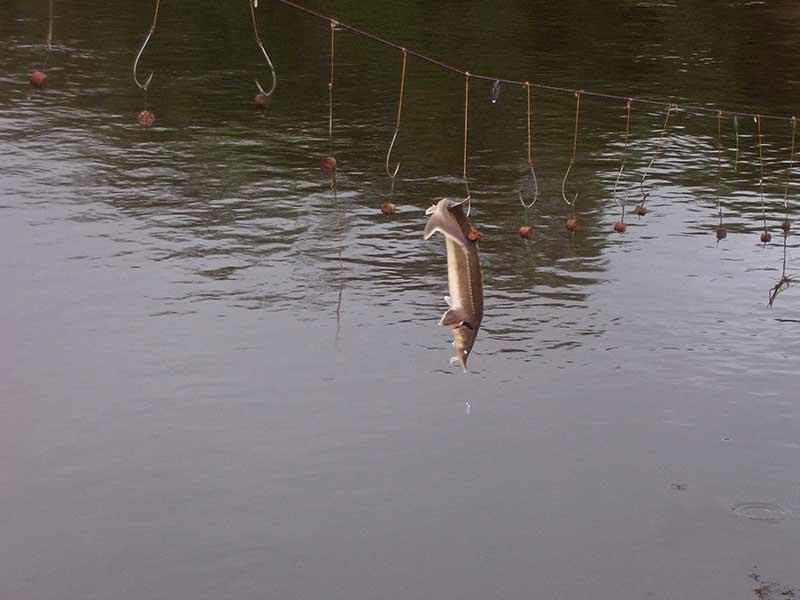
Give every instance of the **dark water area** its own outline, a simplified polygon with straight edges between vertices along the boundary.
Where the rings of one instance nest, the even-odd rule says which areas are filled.
[[[328,151],[328,25],[268,0],[258,8],[261,31],[280,78],[273,103],[265,112],[252,108],[256,77],[268,85],[269,75],[255,45],[246,2],[164,0],[160,24],[142,60],[142,74],[155,73],[148,101],[158,120],[147,132],[135,123],[144,98],[132,80],[131,65],[152,18],[150,2],[56,0],[48,91],[32,93],[26,79],[44,60],[48,7],[45,1],[0,0],[0,504],[0,599],[474,598],[723,599],[788,596],[800,583],[800,290],[791,285],[768,309],[768,291],[782,277],[784,193],[792,131],[787,121],[763,120],[766,217],[774,240],[762,246],[757,137],[753,119],[740,118],[738,171],[732,119],[724,117],[721,201],[728,237],[716,242],[717,117],[678,110],[650,178],[647,217],[628,216],[625,236],[612,232],[620,213],[611,196],[623,152],[625,102],[583,96],[577,160],[570,179],[582,228],[570,239],[560,184],[570,158],[576,99],[569,94],[536,90],[534,151],[542,196],[529,215],[535,238],[523,242],[517,189],[527,181],[525,89],[503,85],[497,105],[489,101],[491,82],[473,81],[469,165],[474,221],[481,230],[487,313],[466,374],[448,367],[451,333],[436,324],[444,309],[447,269],[442,239],[421,240],[426,210],[439,197],[462,195],[463,77],[410,59],[402,125],[394,157],[402,163],[393,199],[400,213],[388,219],[378,209],[391,195],[383,164],[394,127],[402,55],[344,31],[337,33],[335,141],[339,170],[335,197],[318,163]],[[470,71],[576,89],[780,115],[798,113],[800,8],[789,2],[349,2],[308,2],[313,8]],[[666,107],[633,103],[629,157],[621,186],[635,188],[658,145]],[[798,270],[798,237],[788,237],[788,273]],[[800,168],[789,193],[791,220],[796,220]]]

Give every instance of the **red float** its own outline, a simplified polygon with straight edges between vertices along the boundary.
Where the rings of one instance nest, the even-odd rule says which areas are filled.
[[[270,106],[272,102],[272,97],[262,93],[258,93],[255,97],[254,103],[257,108],[264,109]]]
[[[30,84],[38,89],[42,90],[46,88],[48,83],[47,79],[47,75],[43,72],[38,70],[33,70],[30,76]]]
[[[614,229],[617,233],[621,234],[625,233],[625,232],[627,228],[626,224],[623,222],[617,222],[614,227]]]
[[[468,238],[470,241],[477,242],[483,240],[484,238],[483,234],[479,231],[473,228],[468,233]]]
[[[141,127],[146,129],[150,128],[154,125],[155,121],[155,117],[154,113],[148,110],[144,110],[139,113],[137,117],[137,120]]]
[[[640,205],[636,207],[634,211],[637,216],[642,217],[646,215],[647,214],[647,210],[644,206]]]
[[[381,212],[385,215],[389,216],[397,214],[397,207],[392,203],[388,202],[381,205]]]
[[[723,226],[719,226],[716,230],[716,237],[718,241],[726,238],[727,236],[727,231],[725,227]]]
[[[772,239],[772,235],[767,231],[763,231],[760,237],[761,242],[765,244],[769,243]]]
[[[526,239],[531,239],[533,236],[533,228],[529,226],[524,226],[519,228],[519,234],[521,238]]]
[[[571,232],[574,232],[579,228],[577,219],[573,218],[571,218],[566,220],[565,226],[567,230]]]
[[[337,160],[333,157],[325,157],[321,159],[320,165],[323,171],[329,174],[333,173],[337,167]]]

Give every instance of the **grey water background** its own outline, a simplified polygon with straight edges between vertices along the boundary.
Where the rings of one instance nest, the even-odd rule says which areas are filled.
[[[723,120],[725,154],[721,191],[728,239],[715,241],[716,118],[678,111],[650,181],[649,214],[618,237],[611,191],[622,154],[625,103],[584,97],[576,168],[572,177],[582,228],[571,242],[559,190],[572,145],[574,98],[567,94],[535,92],[535,150],[543,197],[530,214],[536,237],[525,243],[515,235],[523,215],[515,195],[526,174],[525,91],[504,85],[497,105],[489,103],[489,82],[472,85],[470,174],[486,284],[486,318],[466,375],[449,367],[450,333],[437,325],[447,284],[442,240],[421,241],[425,210],[437,197],[460,194],[463,79],[412,59],[396,157],[402,164],[394,198],[401,212],[389,220],[377,210],[390,194],[383,162],[393,130],[401,63],[400,54],[344,32],[338,33],[335,141],[340,168],[336,198],[318,164],[327,152],[328,25],[266,0],[257,12],[280,79],[273,105],[264,113],[253,110],[254,77],[270,80],[253,41],[246,2],[164,1],[161,21],[141,67],[155,72],[149,103],[159,121],[149,132],[135,124],[144,99],[131,80],[132,59],[150,24],[151,2],[57,0],[49,90],[31,95],[26,75],[43,61],[47,2],[0,1],[0,572],[0,599],[435,598],[750,598],[753,573],[787,586],[800,586],[800,401],[798,397],[800,291],[790,287],[769,310],[766,295],[782,273],[780,221],[791,130],[785,121],[764,121],[766,204],[774,243],[759,245],[758,159],[752,121],[741,118],[741,157],[735,173],[733,122]],[[798,111],[800,9],[791,2],[362,2],[330,0],[308,5],[443,60],[479,72],[576,88],[788,115]],[[665,110],[634,103],[626,186],[635,185],[655,149]],[[789,239],[789,271],[797,271],[797,237]]]

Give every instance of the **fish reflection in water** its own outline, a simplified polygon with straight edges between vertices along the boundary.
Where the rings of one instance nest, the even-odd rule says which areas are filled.
[[[424,239],[429,239],[434,233],[439,232],[445,237],[447,253],[449,295],[445,299],[448,304],[448,309],[440,321],[440,325],[452,327],[455,355],[451,360],[451,365],[460,364],[466,372],[468,358],[478,333],[483,316],[483,283],[477,244],[469,239],[470,223],[464,211],[465,200],[458,201],[448,198],[444,198],[425,212],[430,217],[424,231]]]

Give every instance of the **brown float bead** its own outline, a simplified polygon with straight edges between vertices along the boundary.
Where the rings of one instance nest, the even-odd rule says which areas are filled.
[[[571,232],[575,232],[578,228],[578,223],[577,219],[573,218],[571,218],[566,221],[565,226],[567,230]]]
[[[521,238],[526,239],[531,239],[533,236],[533,228],[530,226],[524,226],[519,228],[519,234]]]
[[[482,233],[475,229],[471,229],[468,233],[468,239],[471,241],[475,242],[480,241],[484,239],[484,237]]]
[[[256,107],[262,109],[266,108],[271,105],[272,101],[272,97],[261,93],[260,93],[255,96],[254,102]]]
[[[790,231],[791,227],[790,221],[788,220],[784,220],[781,226],[783,231],[787,233]]]
[[[727,236],[727,231],[725,227],[723,226],[719,226],[716,230],[716,237],[718,241],[726,238]]]
[[[150,128],[154,125],[155,121],[155,116],[153,112],[148,110],[140,112],[137,117],[137,120],[141,127],[146,129]]]
[[[44,72],[37,70],[33,70],[30,76],[30,84],[40,90],[47,88],[47,76]]]
[[[615,231],[620,234],[625,233],[627,226],[624,222],[617,222],[614,227]]]
[[[388,202],[381,205],[381,212],[385,215],[389,216],[397,214],[397,209],[395,204]]]
[[[644,206],[640,205],[635,208],[635,214],[641,217],[645,216],[647,214],[647,210]]]
[[[321,167],[324,172],[328,173],[332,173],[336,170],[337,164],[337,160],[333,157],[325,157],[321,159]]]
[[[761,242],[765,244],[771,242],[772,238],[772,235],[767,231],[763,231],[760,237]]]

